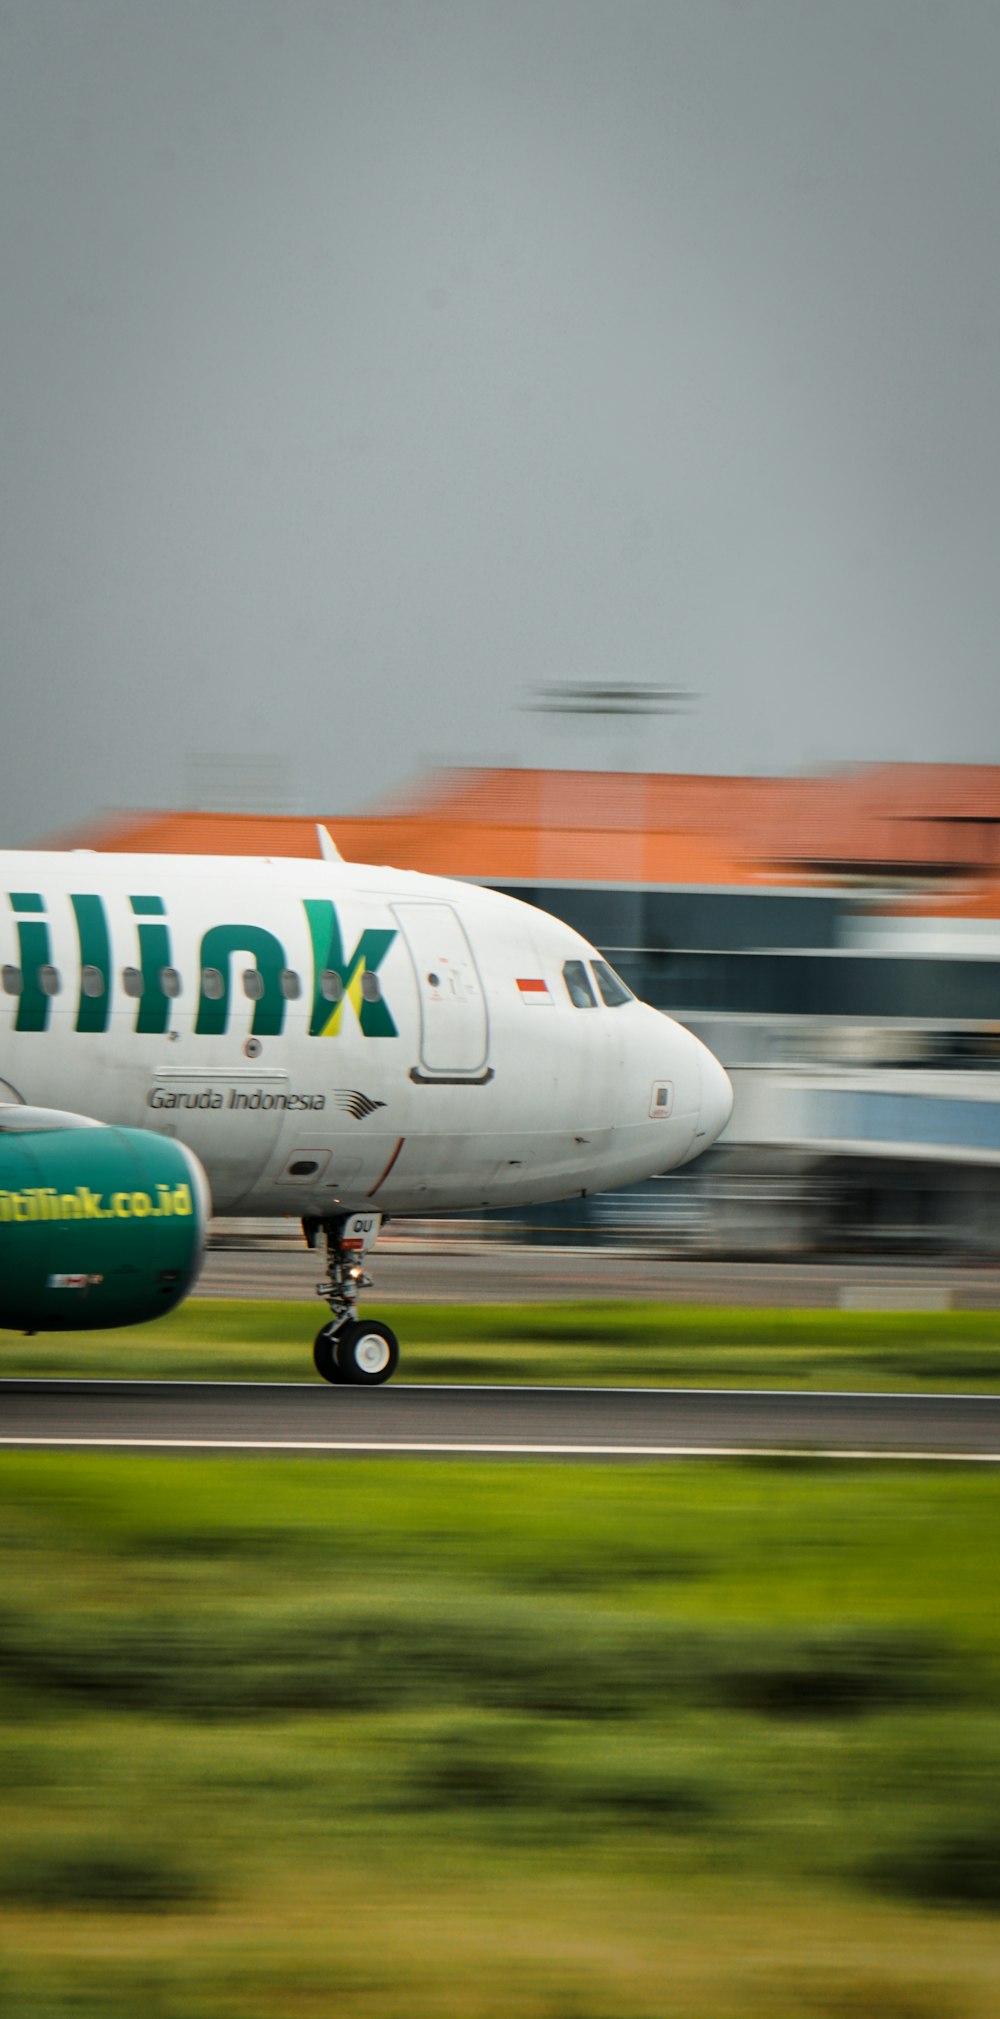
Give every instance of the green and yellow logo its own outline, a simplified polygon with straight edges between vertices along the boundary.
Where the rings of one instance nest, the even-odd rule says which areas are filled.
[[[0,1223],[57,1222],[120,1219],[190,1218],[194,1210],[191,1190],[187,1182],[173,1187],[158,1182],[155,1199],[147,1190],[117,1191],[107,1194],[79,1184],[72,1192],[61,1193],[51,1187],[34,1187],[14,1192],[0,1189]]]
[[[99,1034],[109,1029],[116,985],[135,1003],[134,1030],[139,1034],[167,1033],[182,981],[173,965],[171,929],[162,897],[148,894],[129,897],[137,944],[137,961],[116,983],[105,901],[92,893],[70,894],[79,948],[80,977],[74,1029]],[[398,934],[396,928],[364,928],[352,952],[346,949],[335,905],[328,899],[304,899],[312,956],[308,1035],[336,1038],[344,1028],[348,1010],[366,1038],[396,1038],[397,1026],[382,993],[379,969]],[[224,1036],[230,1024],[237,973],[252,968],[255,979],[250,1029],[253,1037],[281,1036],[290,1002],[303,992],[300,978],[289,971],[285,947],[272,931],[254,923],[221,923],[208,928],[200,942],[195,1035]],[[62,984],[54,964],[46,901],[40,892],[8,893],[18,935],[19,966],[3,970],[4,990],[16,1000],[14,1028],[25,1033],[49,1029],[53,1001]]]

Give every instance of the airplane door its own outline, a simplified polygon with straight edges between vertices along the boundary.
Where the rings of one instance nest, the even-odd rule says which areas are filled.
[[[486,998],[472,948],[456,911],[447,902],[400,902],[392,905],[414,966],[420,1003],[420,1066],[412,1068],[411,1077],[417,1081],[456,1080],[485,1082],[493,1076],[488,1064],[489,1032]]]

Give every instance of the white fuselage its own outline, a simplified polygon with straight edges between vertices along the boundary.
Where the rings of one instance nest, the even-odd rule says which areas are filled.
[[[471,884],[342,862],[0,852],[0,1100],[20,1100],[175,1136],[194,1150],[206,1168],[216,1213],[328,1216],[340,1210],[416,1214],[533,1202],[622,1185],[688,1161],[716,1138],[731,1110],[729,1082],[711,1052],[669,1018],[631,998],[611,1008],[602,999],[590,946],[566,925],[525,904]],[[577,1006],[564,970],[582,962],[593,1007]]]

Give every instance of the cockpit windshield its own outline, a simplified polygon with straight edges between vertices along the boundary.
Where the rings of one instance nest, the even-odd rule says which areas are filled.
[[[567,960],[563,967],[564,980],[571,1000],[576,1007],[585,1008],[597,1007],[597,1003],[585,963],[581,960]]]
[[[596,958],[592,965],[600,993],[606,1006],[617,1007],[634,1000],[632,993],[607,962]]]

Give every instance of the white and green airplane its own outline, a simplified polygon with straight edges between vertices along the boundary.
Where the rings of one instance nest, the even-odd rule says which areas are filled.
[[[324,834],[322,861],[0,852],[0,1324],[41,1331],[129,1323],[171,1308],[192,1284],[201,1258],[207,1214],[300,1217],[308,1243],[326,1241],[328,1318],[315,1342],[315,1364],[326,1380],[379,1383],[395,1370],[399,1347],[389,1327],[357,1316],[364,1261],[384,1216],[421,1216],[537,1203],[622,1186],[691,1161],[716,1140],[731,1114],[732,1088],[720,1063],[691,1033],[637,999],[581,935],[535,908],[474,884],[343,862]]]

